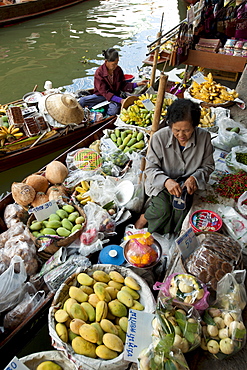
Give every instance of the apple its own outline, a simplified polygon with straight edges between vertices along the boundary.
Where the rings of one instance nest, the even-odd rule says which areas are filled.
[[[214,337],[218,335],[218,329],[216,325],[208,325],[207,327],[207,331],[209,335]]]
[[[214,322],[215,322],[218,329],[221,329],[225,327],[226,326],[224,321],[221,317],[217,316],[213,318]]]
[[[213,354],[217,354],[219,351],[219,347],[220,349],[218,342],[215,340],[210,340],[207,344],[207,348],[209,352]]]
[[[219,329],[219,338],[221,339],[228,338],[229,336],[229,332],[228,327],[224,327],[226,328]]]
[[[231,354],[234,350],[234,343],[231,338],[223,338],[225,339],[221,339],[220,344],[219,342],[220,350],[221,352],[225,354]]]

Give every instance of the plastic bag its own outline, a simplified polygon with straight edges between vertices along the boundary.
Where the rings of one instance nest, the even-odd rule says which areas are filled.
[[[230,169],[232,172],[236,172],[242,170],[246,172],[247,172],[247,147],[245,146],[237,146],[232,148],[230,153],[226,156],[225,160],[226,164]],[[243,163],[246,161],[246,164]]]
[[[223,222],[226,227],[228,234],[241,245],[241,246],[243,250],[246,246],[247,242],[247,220],[242,216],[233,208],[229,206],[225,207],[224,206],[224,211],[221,215]]]
[[[6,330],[13,330],[21,324],[37,307],[43,303],[45,296],[45,292],[43,291],[39,291],[41,292],[36,292],[34,295],[27,292],[25,294],[22,301],[14,308],[5,315],[3,323]]]
[[[201,347],[202,349],[211,353],[218,359],[223,359],[232,355],[238,352],[244,347],[246,340],[246,329],[243,322],[241,314],[241,310],[223,310],[216,307],[211,307],[206,310],[202,320],[204,324],[202,329],[204,338],[203,336],[201,343]]]
[[[219,127],[218,135],[216,138],[212,139],[212,144],[216,147],[225,151],[230,152],[233,147],[238,146],[245,145],[247,142],[247,129],[241,124],[229,118],[224,118],[220,120],[217,123]],[[240,129],[239,133],[226,130],[229,128],[238,128]]]
[[[21,206],[15,203],[13,203],[7,205],[4,211],[4,221],[8,229],[9,228],[19,222],[21,222],[26,223],[29,216],[29,213]]]
[[[10,260],[10,265],[6,271],[0,276],[0,313],[6,310],[12,308],[18,304],[22,296],[25,285],[25,282],[27,278],[27,275],[25,267],[24,262],[20,256],[15,256]],[[16,272],[15,267],[19,267],[19,272]]]
[[[236,270],[231,273],[226,274],[218,283],[217,287],[216,302],[217,307],[228,310],[236,310],[240,308],[242,311],[245,307],[247,302],[247,297],[245,288],[245,284],[246,270]]]
[[[242,216],[243,215],[246,219],[247,215],[247,191],[246,191],[238,198],[237,207],[238,209]]]
[[[102,159],[100,154],[94,150],[89,148],[81,148],[81,149],[73,151],[68,153],[66,159],[66,164],[69,171],[73,171],[79,169],[85,173],[86,174],[85,176],[89,177],[94,174],[100,171],[100,170],[102,163]]]
[[[129,157],[121,150],[117,148],[115,149],[104,148],[104,146],[102,146],[102,157],[104,162],[109,162],[120,167],[123,167],[129,159]]]
[[[154,243],[154,239],[151,234],[148,232],[144,234],[139,233],[130,236],[126,236],[124,239],[127,241],[126,248],[126,257],[129,262],[133,265],[137,267],[146,267],[150,265],[157,260],[159,256],[157,250],[152,247]]]
[[[174,273],[167,277],[164,283],[156,282],[153,288],[155,290],[161,290],[163,297],[170,297],[176,302],[181,302],[188,305],[193,305],[197,310],[201,312],[208,308],[208,301],[209,293],[207,288],[205,284],[195,277],[191,275],[187,274],[182,274]]]

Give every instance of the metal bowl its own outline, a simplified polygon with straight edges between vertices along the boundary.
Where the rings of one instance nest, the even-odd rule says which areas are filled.
[[[39,92],[35,91],[33,92],[26,93],[23,97],[23,101],[28,105],[26,106],[38,106],[38,104],[40,100],[41,97],[43,97],[43,94]]]
[[[154,243],[149,247],[152,247],[157,253],[157,257],[155,261],[154,261],[150,264],[145,265],[141,267],[137,265],[132,263],[128,258],[128,253],[131,247],[131,243],[130,245],[131,240],[130,240],[125,244],[124,249],[124,257],[127,262],[131,265],[136,268],[147,269],[153,268],[160,260],[162,255],[162,248],[160,244],[157,240],[154,239]]]

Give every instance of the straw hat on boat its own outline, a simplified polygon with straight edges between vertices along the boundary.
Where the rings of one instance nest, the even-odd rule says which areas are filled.
[[[74,123],[78,124],[82,122],[84,118],[84,111],[78,102],[72,95],[68,94],[55,93],[47,96],[45,100],[45,106],[48,113],[53,119],[62,124],[67,124]]]

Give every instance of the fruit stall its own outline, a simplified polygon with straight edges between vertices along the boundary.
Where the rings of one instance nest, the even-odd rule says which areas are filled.
[[[0,247],[1,259],[0,290],[1,328],[0,345],[1,357],[9,370],[21,364],[27,369],[42,370],[47,369],[66,370],[117,369],[122,370],[177,369],[244,368],[246,361],[246,256],[247,234],[246,186],[247,174],[246,128],[231,117],[231,107],[241,102],[235,90],[229,90],[214,81],[212,74],[207,74],[201,83],[197,78],[186,90],[187,98],[202,102],[200,127],[210,132],[215,150],[214,156],[216,167],[210,178],[206,191],[196,193],[191,209],[183,223],[179,236],[152,234],[146,229],[136,229],[134,225],[146,202],[143,171],[160,92],[150,92],[128,99],[116,120],[107,122],[44,167],[29,175],[20,182],[12,182],[9,194],[0,201]],[[46,327],[48,333],[44,340],[38,340],[38,352],[15,357],[32,337],[40,324]],[[160,125],[164,124],[167,107],[177,99],[176,95],[166,93],[160,107]]]

